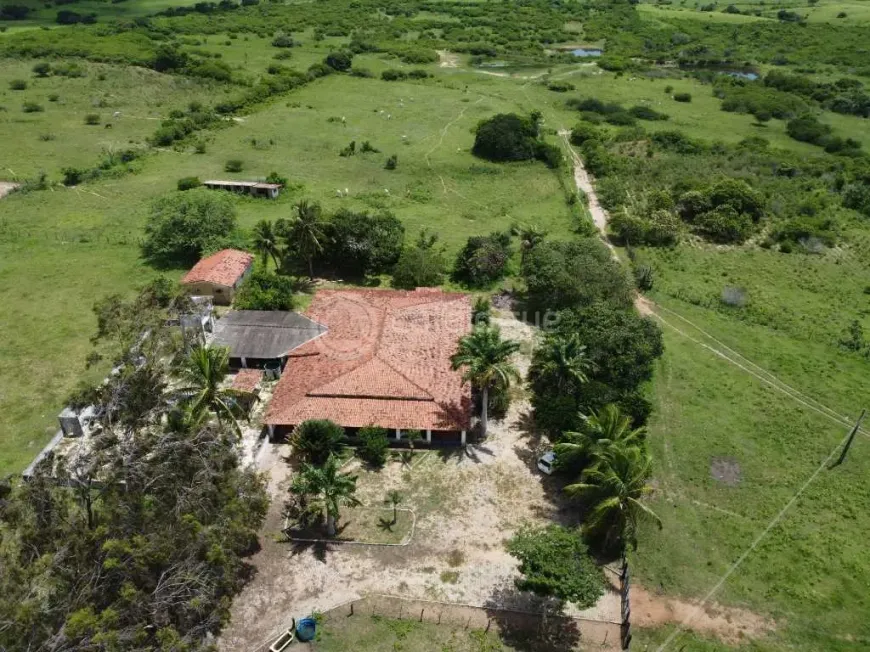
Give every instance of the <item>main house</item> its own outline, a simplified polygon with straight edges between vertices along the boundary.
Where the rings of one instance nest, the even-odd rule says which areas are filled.
[[[450,360],[460,338],[471,330],[471,305],[469,296],[430,288],[421,288],[414,291],[376,290],[320,290],[304,315],[326,328],[325,332],[291,351],[264,418],[271,436],[289,433],[295,426],[308,419],[329,419],[344,427],[350,437],[360,428],[371,425],[387,428],[393,438],[398,439],[408,430],[418,430],[429,443],[464,444],[472,412],[471,389],[451,367]]]
[[[225,249],[202,259],[182,278],[181,282],[191,295],[211,296],[216,304],[230,305],[238,288],[250,272],[254,261],[254,255],[243,251],[232,249]]]

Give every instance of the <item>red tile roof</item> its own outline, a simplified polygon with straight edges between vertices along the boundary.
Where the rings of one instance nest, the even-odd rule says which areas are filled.
[[[320,290],[304,314],[328,328],[328,332],[292,351],[265,416],[265,423],[276,425],[295,425],[310,418],[328,418],[345,427],[378,426],[403,429],[466,430],[470,427],[471,389],[450,366],[450,357],[455,352],[458,339],[471,329],[471,303],[468,295],[442,292],[436,289],[419,289],[415,291],[374,290]]]
[[[182,279],[183,284],[206,282],[224,286],[232,287],[251,265],[254,259],[253,255],[243,251],[231,249],[225,249],[200,260]]]
[[[258,369],[241,369],[236,374],[232,383],[232,389],[244,392],[253,393],[257,388],[263,376],[263,371]]]

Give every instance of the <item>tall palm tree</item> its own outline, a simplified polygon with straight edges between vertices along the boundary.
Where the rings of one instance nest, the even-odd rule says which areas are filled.
[[[528,252],[532,250],[536,245],[543,241],[548,232],[535,225],[514,225],[511,230],[512,235],[518,237],[520,242],[521,262],[521,267],[524,265]]]
[[[290,488],[291,493],[311,498],[319,502],[326,513],[327,519],[327,534],[331,537],[336,535],[336,521],[339,517],[339,507],[344,506],[356,506],[361,503],[356,497],[356,487],[357,477],[348,473],[340,473],[337,459],[332,455],[323,466],[319,467],[309,464],[304,464],[302,470],[295,478]]]
[[[593,458],[602,455],[606,449],[612,446],[641,446],[645,443],[646,431],[645,427],[631,428],[631,418],[623,414],[616,404],[607,404],[599,412],[592,411],[589,416],[580,415],[584,422],[582,432],[563,432],[559,442],[554,446],[557,467],[562,471],[580,470]]]
[[[601,538],[606,549],[617,544],[627,543],[637,549],[637,525],[642,520],[649,520],[662,527],[661,519],[641,500],[652,490],[646,481],[651,475],[652,460],[644,446],[614,445],[601,451],[596,462],[582,474],[579,482],[566,486],[564,490],[568,495],[585,500],[591,509],[583,528],[586,534]]]
[[[487,427],[488,403],[489,389],[496,387],[507,390],[512,381],[521,379],[517,369],[510,361],[511,356],[519,350],[519,343],[511,340],[502,340],[500,330],[493,326],[480,326],[459,340],[457,351],[450,359],[453,370],[463,369],[463,381],[468,382],[481,392],[482,403],[481,410],[481,434],[486,435]]]
[[[393,516],[392,523],[394,526],[397,522],[397,511],[398,505],[402,503],[404,499],[402,493],[395,489],[387,492],[384,502],[388,505],[391,505],[393,509]]]
[[[548,335],[536,353],[530,369],[531,376],[552,378],[555,384],[555,389],[563,394],[568,388],[588,382],[588,372],[593,371],[594,365],[587,355],[587,351],[576,332],[569,335]]]
[[[278,270],[279,266],[279,260],[281,253],[281,244],[273,223],[267,220],[261,220],[254,225],[253,232],[253,245],[256,251],[261,254],[267,262],[270,257]]]
[[[185,385],[177,391],[185,397],[184,401],[194,415],[207,411],[214,413],[220,423],[227,422],[237,435],[242,435],[237,419],[244,412],[237,400],[238,393],[230,389],[221,388],[221,384],[228,371],[229,350],[225,347],[217,347],[198,345],[191,350],[183,361],[179,371],[180,376]]]
[[[314,279],[313,262],[314,256],[323,250],[326,237],[324,230],[325,223],[321,216],[321,208],[318,203],[301,200],[295,205],[296,217],[290,224],[287,235],[288,246],[296,247],[302,257],[307,261],[309,270],[309,277]]]

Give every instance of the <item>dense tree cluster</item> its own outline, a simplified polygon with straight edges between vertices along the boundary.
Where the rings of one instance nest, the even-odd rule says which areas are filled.
[[[541,113],[534,112],[528,117],[512,114],[499,114],[482,121],[477,127],[472,152],[476,156],[492,161],[499,162],[521,161],[537,159],[543,161],[550,167],[558,167],[561,163],[561,153],[558,148],[545,142],[542,138],[541,129]]]

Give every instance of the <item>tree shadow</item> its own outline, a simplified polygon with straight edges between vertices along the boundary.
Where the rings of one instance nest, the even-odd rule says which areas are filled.
[[[488,615],[497,625],[504,644],[518,651],[525,652],[572,652],[580,647],[581,633],[576,622],[564,615],[564,603],[556,598],[542,597],[526,592],[519,591],[512,582],[508,582],[496,588],[484,605]]]
[[[327,553],[334,551],[335,544],[325,541],[307,541],[291,540],[291,558],[310,550],[314,557],[319,561],[325,563],[327,559]]]

